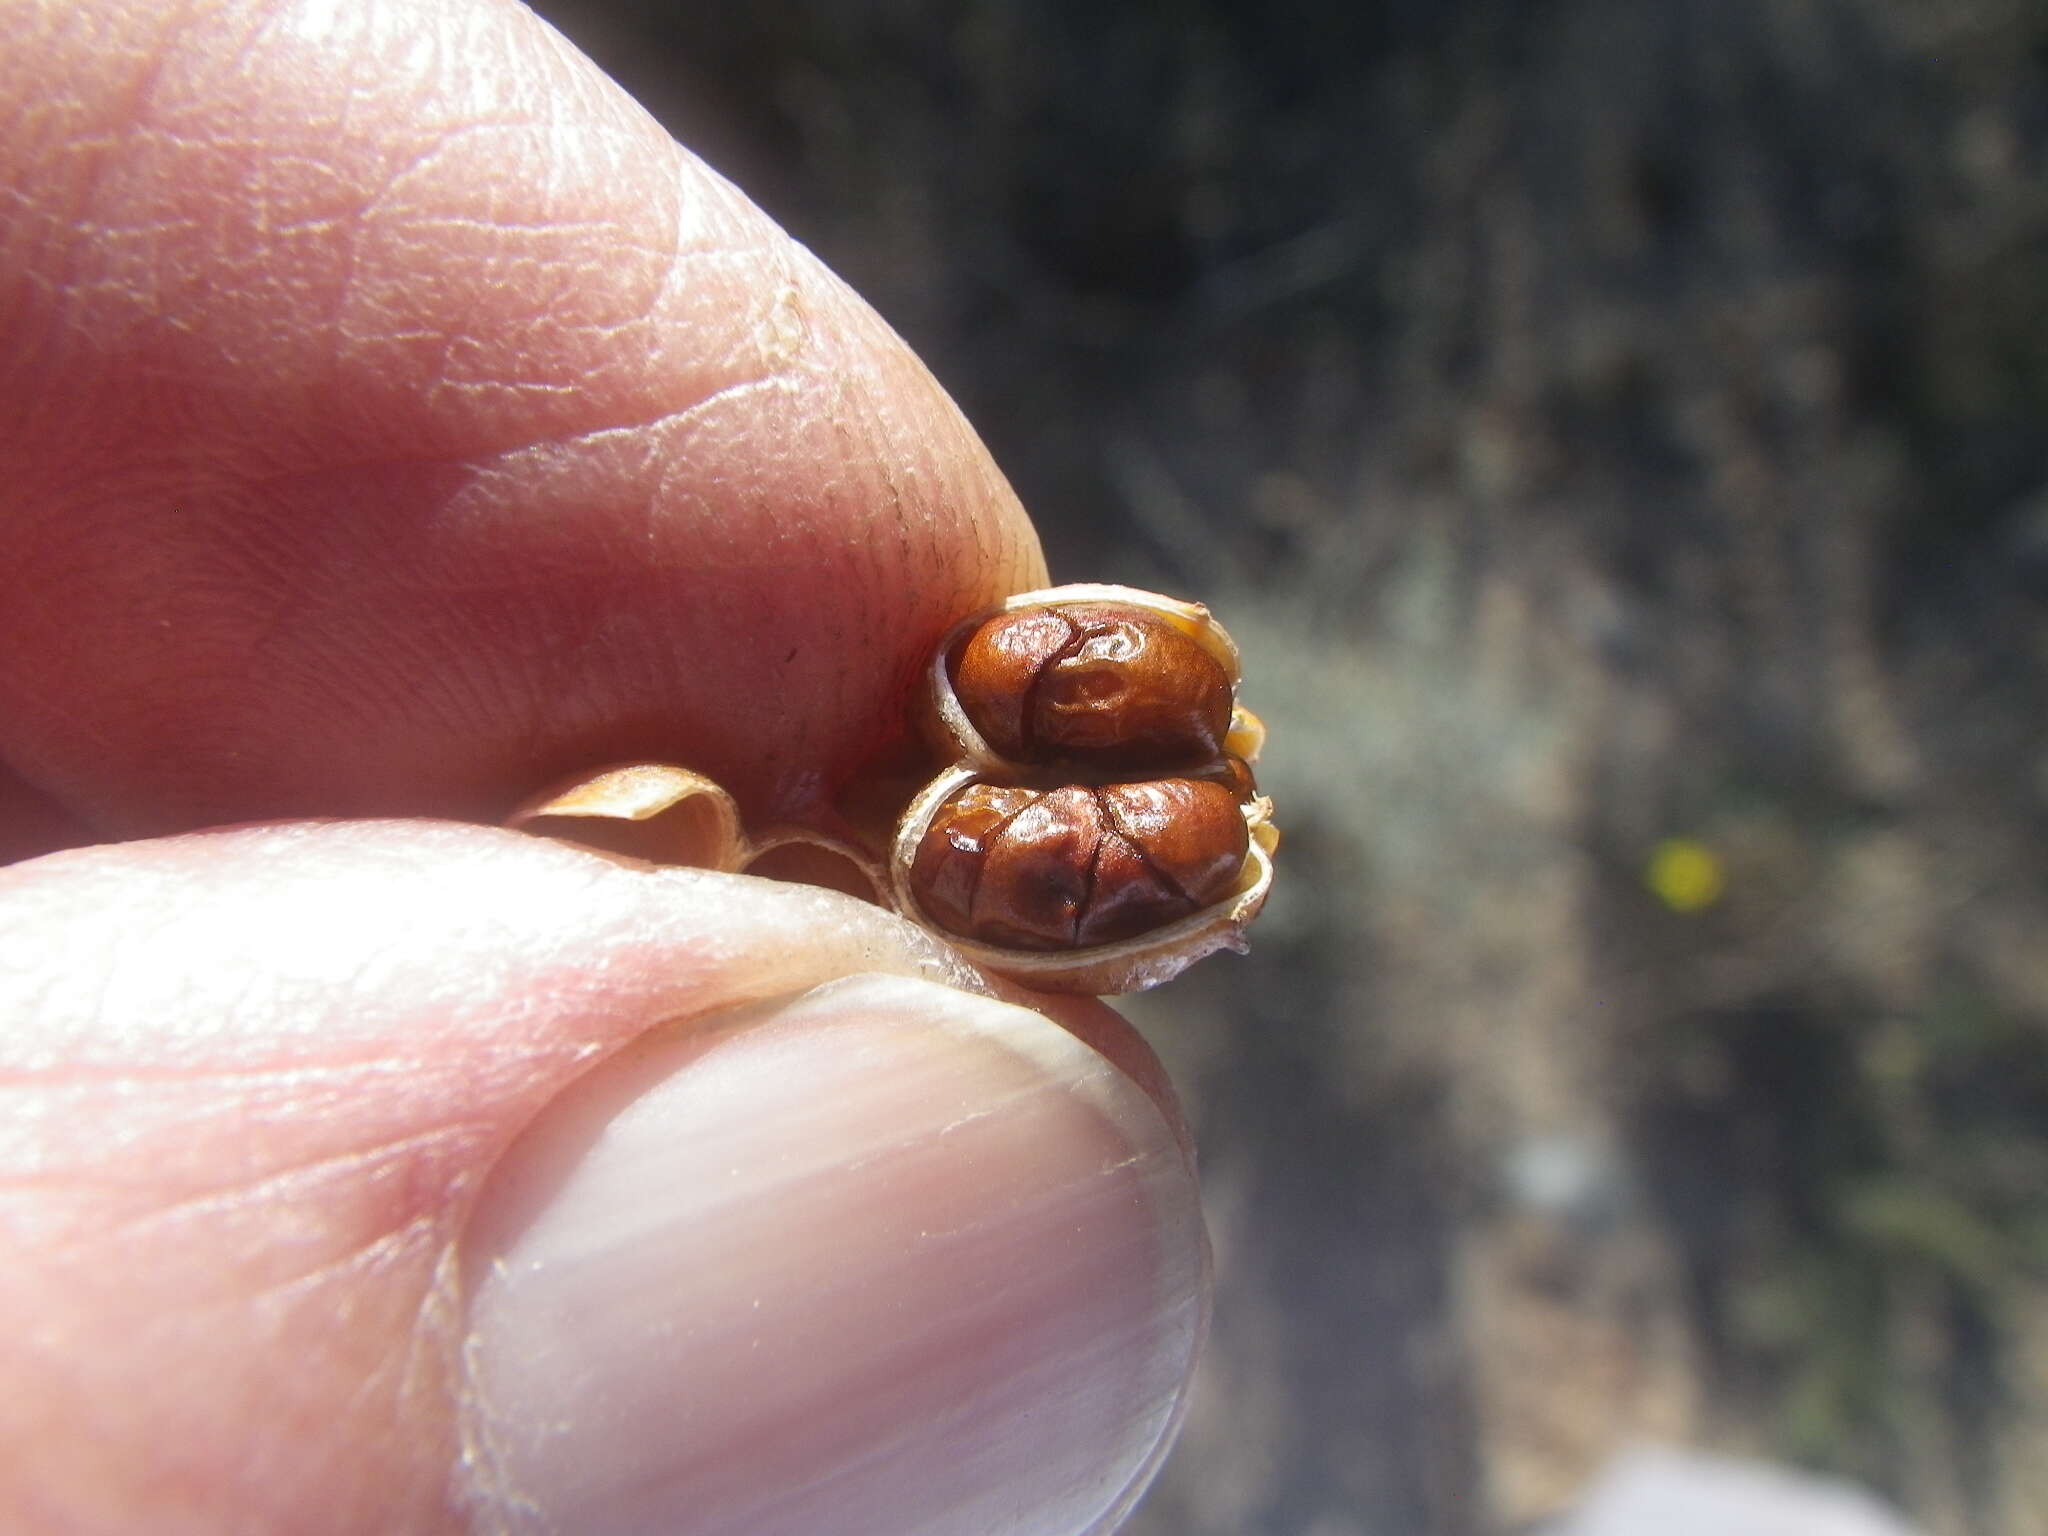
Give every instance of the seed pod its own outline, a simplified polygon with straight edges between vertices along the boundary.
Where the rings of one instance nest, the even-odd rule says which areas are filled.
[[[623,764],[576,775],[529,798],[506,820],[508,826],[584,847],[627,863],[693,867],[733,873],[743,872],[834,889],[872,901],[882,900],[889,884],[876,849],[863,840],[833,834],[815,826],[772,825],[750,835],[743,829],[738,806],[720,784],[694,771],[671,764],[644,762]]]
[[[807,825],[744,830],[731,797],[703,776],[674,765],[644,762],[591,773],[532,798],[511,822],[639,860],[768,873],[880,896],[899,913],[942,934],[973,964],[1042,990],[1112,994],[1151,987],[1219,948],[1239,949],[1271,886],[1278,835],[1249,768],[1264,741],[1264,726],[1235,699],[1240,663],[1233,643],[1204,607],[1126,588],[1086,585],[1023,594],[960,622],[934,647],[923,696],[925,734],[945,765],[901,813],[883,868],[865,816],[834,811]]]
[[[1240,669],[1235,646],[1205,608],[1127,587],[1075,586],[1022,594],[958,624],[937,645],[927,675],[924,721],[930,743],[951,763],[917,796],[900,820],[888,865],[897,910],[944,933],[970,960],[1035,988],[1117,994],[1155,985],[1216,948],[1239,948],[1270,887],[1277,834],[1248,767],[1264,740],[1263,725],[1234,699]]]
[[[1218,948],[1243,949],[1242,931],[1256,915],[1270,886],[1276,833],[1269,823],[1270,803],[1259,796],[1241,802],[1231,784],[1196,778],[1043,788],[994,783],[958,766],[929,783],[903,817],[889,865],[897,910],[940,931],[974,963],[1043,990],[1115,994],[1150,987]]]

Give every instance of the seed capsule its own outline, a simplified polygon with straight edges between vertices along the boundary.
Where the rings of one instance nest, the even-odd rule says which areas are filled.
[[[1118,994],[1158,985],[1215,950],[1240,950],[1271,889],[1279,834],[1250,770],[1266,735],[1262,723],[1235,699],[1241,668],[1236,645],[1204,606],[1125,587],[1089,584],[1022,593],[961,619],[932,645],[915,705],[920,732],[940,766],[901,810],[885,849],[873,842],[873,807],[896,777],[885,769],[803,824],[745,829],[731,796],[697,772],[669,763],[633,763],[586,774],[533,798],[510,823],[581,842],[619,857],[805,880],[877,898],[905,917],[944,934],[950,948],[980,968],[1037,990]]]
[[[1242,668],[1235,644],[1204,606],[1126,587],[1078,585],[1017,594],[988,611],[961,619],[933,648],[918,705],[921,731],[943,765],[900,816],[887,860],[891,899],[898,910],[938,931],[975,964],[1034,988],[1107,994],[1151,987],[1219,948],[1239,950],[1271,887],[1278,833],[1249,768],[1264,738],[1263,726],[1235,697]]]
[[[1241,805],[1230,789],[1216,782],[1180,778],[1094,786],[1073,785],[1047,790],[978,782],[958,791],[937,808],[918,845],[911,873],[912,887],[927,916],[949,931],[985,944],[1036,951],[1082,949],[1130,939],[1190,916],[1227,896],[1245,868],[1251,837]]]
[[[1073,761],[1108,771],[1159,770],[1215,758],[1231,724],[1233,681],[1212,653],[1173,625],[1130,604],[1078,603],[1016,610],[988,620],[967,639],[951,669],[951,684],[960,707],[991,749],[1019,764]]]

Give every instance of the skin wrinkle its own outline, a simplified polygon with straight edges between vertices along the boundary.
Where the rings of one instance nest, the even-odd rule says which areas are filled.
[[[168,1085],[203,1087],[212,1090],[233,1088],[236,1097],[247,1097],[254,1087],[298,1088],[303,1085],[330,1085],[336,1090],[387,1079],[402,1081],[420,1068],[420,1060],[379,1055],[330,1063],[229,1065],[151,1069],[146,1066],[82,1063],[51,1051],[38,1064],[0,1064],[0,1092],[28,1087],[44,1094],[55,1083],[120,1091],[154,1092]]]
[[[454,1372],[452,1346],[436,1333],[386,1329],[386,1339],[356,1369],[343,1372],[351,1387],[331,1403],[290,1404],[282,1419],[274,1413],[260,1420],[250,1443],[239,1449],[244,1460],[275,1459],[277,1471],[249,1468],[258,1487],[287,1489],[304,1478],[304,1447],[332,1446],[329,1457],[344,1464],[350,1458],[339,1442],[352,1433],[366,1442],[391,1433],[392,1424],[433,1422],[432,1404],[446,1393]],[[294,1282],[290,1288],[262,1293],[257,1299],[278,1315],[274,1330],[283,1349],[304,1344],[307,1308],[326,1309],[328,1290],[346,1295],[355,1277],[339,1266]],[[433,1252],[446,1253],[453,1246],[441,1224],[425,1218],[350,1257],[351,1268],[418,1266]],[[369,1507],[352,1514],[329,1509],[343,1521],[335,1529],[383,1528],[369,1510],[389,1510],[386,1492],[326,1476],[330,1499],[344,1496],[367,1501]],[[415,1317],[438,1310],[441,1261],[436,1259],[419,1284],[417,1298],[405,1311]],[[436,1482],[429,1462],[401,1463],[410,1481]],[[285,1520],[298,1506],[288,1493],[271,1519]],[[436,1512],[423,1499],[407,1529]]]
[[[259,1103],[265,1092],[288,1095],[314,1089],[334,1098],[389,1090],[390,1084],[411,1085],[432,1063],[431,1057],[412,1057],[378,1049],[373,1053],[314,1064],[287,1058],[287,1063],[168,1065],[159,1067],[77,1059],[76,1050],[93,1034],[90,1028],[69,1040],[57,1035],[57,1044],[26,1060],[0,1065],[0,1092],[25,1089],[44,1101],[57,1084],[75,1093],[158,1095],[171,1086],[231,1096],[243,1104]],[[532,1063],[538,1055],[529,1049],[509,1049],[491,1066],[501,1074],[505,1063]],[[26,1008],[17,994],[9,1006]]]
[[[786,369],[768,377],[734,380],[718,385],[712,394],[677,407],[665,408],[647,417],[531,439],[504,453],[501,457],[510,457],[539,449],[597,445],[612,439],[676,428],[688,428],[719,405],[740,402],[752,393],[788,391],[792,382],[787,375],[793,370]]]
[[[0,239],[36,267],[0,294],[1,353],[41,369],[0,386],[6,539],[20,562],[0,620],[0,760],[22,763],[115,831],[158,831],[270,810],[482,809],[566,755],[726,728],[735,787],[816,795],[847,770],[863,719],[909,677],[920,634],[1035,572],[1029,526],[964,426],[880,323],[546,34],[538,72],[513,47],[533,25],[510,4],[459,27],[467,0],[334,7],[330,37],[307,37],[310,8],[220,6],[212,34],[183,6],[169,40],[150,0],[102,0],[103,30],[48,0],[38,59],[75,118],[117,111],[97,82],[138,76],[112,22],[125,8],[162,48],[128,122],[170,132],[116,139],[88,166],[54,132],[38,155],[2,131],[37,227]],[[0,967],[0,987],[46,1020],[72,1008],[95,1016],[36,1038],[8,1029],[0,1054],[83,1056],[82,1092],[121,1122],[87,1144],[91,1108],[43,1119],[10,1092],[3,1160],[38,1136],[50,1184],[104,1158],[110,1204],[166,1197],[102,1239],[144,1262],[98,1270],[74,1247],[68,1275],[0,1274],[8,1311],[31,1300],[80,1338],[131,1318],[135,1349],[32,1360],[5,1420],[23,1452],[12,1478],[55,1525],[96,1507],[106,1528],[179,1527],[417,1528],[442,1518],[431,1406],[447,1385],[461,1318],[446,1243],[505,1135],[647,1020],[788,987],[795,965],[876,967],[968,985],[952,961],[834,903],[679,880],[665,899],[624,897],[605,872],[535,879],[518,916],[491,889],[443,888],[478,911],[446,953],[341,964],[381,915],[440,917],[415,904],[492,840],[423,824],[257,832],[98,850],[0,884],[9,908],[68,938],[66,996],[39,995]],[[775,655],[803,654],[771,708],[747,710],[756,682],[700,687],[695,667],[725,667],[709,606],[746,613],[763,592]],[[180,1232],[251,1225],[282,1204],[308,1225],[210,1249]],[[540,125],[423,137],[421,120],[507,115],[547,107]],[[333,850],[388,847],[379,907]],[[240,1288],[251,1305],[149,1313],[152,1288],[207,1297]],[[312,1056],[325,1070],[264,1077],[236,1055],[238,1020],[256,1057]],[[201,901],[233,888],[261,904],[201,927]],[[61,1207],[14,1183],[8,1213],[41,1223]],[[100,233],[46,218],[86,189]],[[103,968],[92,947],[127,934],[148,953]],[[24,900],[30,881],[81,900],[69,915]],[[415,153],[370,216],[350,202]],[[246,946],[213,954],[199,941],[247,921]],[[404,1053],[349,1069],[380,1030]],[[525,843],[507,875],[547,868],[550,852]],[[97,1424],[93,1445],[55,1442],[64,1423]],[[704,554],[724,550],[732,568],[699,587]],[[520,1002],[478,1007],[454,977]]]
[[[456,1224],[444,1211],[415,1213],[398,1225],[346,1242],[339,1252],[303,1268],[255,1280],[228,1294],[178,1301],[192,1316],[223,1308],[236,1309],[251,1306],[297,1304],[313,1298],[312,1293],[337,1285],[359,1284],[362,1270],[394,1268],[396,1262],[409,1262],[421,1257],[423,1248],[438,1252],[456,1246]],[[420,1280],[421,1291],[432,1283],[431,1273]]]
[[[257,50],[271,41],[271,32],[282,31],[288,14],[301,8],[294,0],[284,0],[284,4],[264,0],[253,7],[250,25],[244,28],[240,44],[229,57],[230,75],[244,75],[248,73]],[[224,4],[220,9],[223,14],[227,8]]]
[[[288,1170],[279,1178],[288,1184],[296,1178],[303,1178],[309,1169],[316,1171],[326,1168],[326,1162],[321,1165],[302,1165]],[[341,1167],[353,1155],[364,1155],[369,1158],[373,1155],[389,1155],[393,1149],[374,1149],[368,1153],[351,1153],[331,1160],[334,1167]],[[400,1167],[416,1167],[417,1163],[415,1157],[399,1157]],[[268,1187],[273,1182],[263,1182],[247,1188],[268,1192]],[[435,1183],[430,1180],[413,1180],[418,1184],[429,1187]],[[189,1208],[199,1208],[199,1204],[194,1204]],[[427,1145],[425,1140],[419,1145]],[[400,1143],[394,1147],[402,1147]]]
[[[197,1339],[219,1326],[218,1318],[250,1320],[252,1346],[224,1365],[222,1386],[229,1394],[261,1386],[260,1362],[271,1347],[316,1355],[303,1363],[318,1368],[318,1351],[366,1355],[359,1367],[342,1367],[337,1376],[347,1387],[319,1404],[316,1420],[295,1428],[275,1410],[289,1405],[290,1395],[274,1399],[272,1410],[250,1424],[252,1436],[240,1449],[243,1475],[253,1472],[248,1456],[266,1440],[282,1439],[294,1462],[330,1443],[356,1406],[374,1406],[363,1422],[380,1428],[393,1422],[394,1394],[411,1392],[414,1418],[433,1419],[427,1409],[447,1388],[414,1361],[446,1357],[446,1342],[398,1328],[374,1330],[377,1336],[361,1338],[343,1332],[323,1342],[316,1318],[352,1291],[369,1293],[380,1313],[396,1307],[402,1317],[437,1309],[432,1293],[439,1280],[440,1254],[452,1246],[452,1224],[445,1217],[424,1212],[308,1269],[242,1288],[232,1294],[178,1299],[146,1320],[142,1329],[175,1355],[184,1339]],[[41,1351],[30,1349],[15,1362],[32,1370],[36,1352],[45,1355],[45,1375],[60,1373],[69,1348],[59,1330]],[[406,1296],[407,1285],[379,1290],[399,1269],[420,1269],[415,1297]],[[262,1477],[285,1496],[296,1476]]]
[[[78,183],[72,220],[74,225],[83,223],[84,210],[95,203],[103,176],[115,162],[114,147],[125,144],[127,135],[143,119],[145,105],[155,96],[173,52],[172,41],[203,24],[204,12],[187,12],[181,20],[174,9],[165,19],[165,26],[143,53],[140,70],[124,91],[117,93],[121,106],[108,115],[117,126],[110,129],[98,152],[88,152],[85,161],[89,173]],[[76,247],[81,256],[89,247],[82,243]]]
[[[448,1384],[463,1379],[460,1367],[465,1331],[465,1307],[459,1242],[450,1242],[442,1246],[428,1281],[413,1310],[414,1323],[405,1333],[404,1364],[399,1389],[423,1401],[449,1390]],[[453,1193],[461,1209],[473,1209],[483,1182],[482,1175],[468,1175]],[[458,1473],[460,1457],[452,1457],[444,1476],[452,1480]]]
[[[430,1284],[443,1254],[456,1248],[461,1233],[458,1212],[465,1208],[476,1179],[437,1189],[430,1209],[415,1209],[401,1221],[379,1224],[380,1230],[345,1243],[338,1254],[297,1273],[288,1273],[259,1282],[249,1293],[252,1297],[287,1302],[365,1269],[387,1272],[430,1253],[434,1264],[419,1282],[422,1291]],[[430,1202],[424,1193],[410,1204],[426,1207]],[[442,1198],[442,1191],[451,1191],[454,1199]],[[416,1304],[408,1304],[406,1310],[416,1310]]]
[[[366,204],[359,204],[354,223],[365,238],[375,232],[373,227],[381,222],[386,206],[399,203],[408,181],[425,178],[431,181],[433,166],[448,155],[451,138],[479,130],[465,126],[447,130],[438,139],[415,150],[410,163],[401,162],[397,167],[389,169],[386,185],[373,189]],[[360,286],[352,281],[339,287],[338,297],[345,306],[353,294],[360,303]],[[533,258],[544,266],[564,267],[565,263],[543,252]],[[578,277],[587,279],[587,269],[577,269],[569,262],[566,268],[577,272]],[[547,231],[547,223],[533,220],[530,227],[536,230]],[[615,220],[607,221],[615,236],[622,231]],[[363,327],[366,334],[378,335],[380,327]],[[615,238],[607,244],[615,249],[620,247],[620,242]],[[453,382],[443,368],[442,383]],[[590,136],[586,131],[580,137],[587,141]],[[646,249],[651,255],[653,247],[649,245]],[[658,287],[659,279],[650,279]],[[585,226],[575,224],[572,229]],[[359,254],[352,259],[361,260]],[[501,225],[508,221],[499,219]]]
[[[340,349],[358,339],[352,335],[348,324],[351,300],[358,291],[363,248],[368,234],[368,217],[380,193],[388,188],[389,178],[367,198],[358,200],[337,219],[336,232],[342,238],[343,267],[334,286],[334,296],[327,319],[336,343],[337,354],[334,360],[338,367]],[[344,93],[339,107],[338,140],[344,143],[351,142],[350,121],[359,98],[355,92]],[[307,160],[324,168],[326,163],[310,155]],[[336,176],[340,186],[347,186],[347,177]]]
[[[580,233],[605,232],[604,248],[608,253],[635,254],[652,259],[665,254],[656,245],[623,238],[618,219],[513,218],[493,207],[478,213],[452,211],[425,213],[406,207],[391,209],[384,207],[408,181],[434,176],[437,161],[449,152],[445,143],[421,154],[419,163],[400,171],[360,215],[360,221],[367,230],[388,216],[396,227],[385,233],[387,238],[424,233],[430,236],[460,230],[499,237],[524,235],[543,244],[518,245],[484,260],[525,260],[541,270],[558,268],[571,272],[587,286],[588,265],[550,254],[552,246],[571,243]],[[424,248],[438,248],[447,242],[432,237],[418,242]],[[646,307],[633,312],[634,319],[650,319]],[[524,149],[522,133],[511,147]],[[428,189],[439,194],[443,189],[436,184]],[[465,130],[457,136],[466,137],[475,130]]]
[[[339,1399],[338,1411],[304,1427],[308,1439],[332,1433],[331,1421],[390,1422],[394,1416],[392,1405],[420,1403],[442,1387],[422,1369],[421,1341],[412,1330],[406,1330],[406,1343],[399,1349],[380,1351]],[[389,1268],[394,1259],[409,1261],[422,1246],[452,1247],[431,1223],[419,1222],[405,1232],[393,1234],[350,1261],[350,1270],[370,1264]],[[302,1288],[309,1291],[331,1287],[345,1288],[353,1278],[348,1269],[337,1268]],[[266,1295],[265,1300],[295,1304],[320,1297],[299,1297],[287,1291]],[[431,1274],[421,1289],[423,1307],[436,1281]],[[434,1359],[446,1359],[445,1349],[433,1352]]]
[[[316,1032],[322,1053],[375,1040],[382,1060],[390,1058],[389,1021],[414,1015],[425,998],[412,986],[399,998],[373,992],[336,995],[342,979],[381,981],[383,972],[361,958],[340,969],[303,947],[280,952],[267,929],[247,927],[247,913],[271,907],[266,885],[233,894],[225,907],[234,922],[193,932],[195,917],[184,905],[163,899],[183,891],[172,874],[155,874],[147,885],[131,890],[105,872],[95,851],[70,854],[41,882],[32,870],[0,872],[0,898],[19,903],[19,922],[61,932],[68,912],[83,914],[118,903],[123,942],[110,946],[105,928],[81,923],[73,940],[77,951],[45,956],[39,974],[72,987],[87,977],[96,987],[89,1008],[56,993],[35,1013],[42,1026],[33,1038],[15,1030],[0,1036],[9,1053],[47,1059],[53,1054],[79,1069],[129,1066],[135,1057],[127,1028],[108,1028],[136,1011],[126,999],[115,1009],[110,988],[125,967],[170,955],[186,970],[172,973],[182,986],[251,972],[283,997],[322,1003],[321,1010],[270,1047],[282,1056],[301,1060],[308,1035]],[[386,839],[357,854],[342,839],[358,829],[310,823],[191,836],[173,846],[188,860],[205,861],[216,851],[242,861],[290,859],[304,849],[334,848],[346,880],[333,894],[341,903],[362,903],[364,882],[402,875],[417,880],[436,846],[481,848],[509,839],[494,855],[535,852],[546,855],[555,900],[603,907],[618,900],[617,867],[550,844],[530,851],[513,836],[419,824],[420,851],[400,853],[388,840],[408,823],[363,828]],[[151,1036],[154,1057],[174,1068],[193,1061],[210,1070],[224,1051],[246,1058],[250,1046],[208,989],[206,1006],[192,1016],[219,1021],[206,1030]],[[522,1060],[534,1050],[527,1032],[506,1027],[507,1001],[493,999],[481,1014],[495,1023],[489,1055],[470,1055],[469,1071],[493,1060]],[[514,914],[498,909],[504,898],[490,891],[491,902],[471,901],[457,930],[464,944],[489,950],[493,924],[511,924]],[[572,967],[553,957],[565,981],[580,981],[593,957],[580,953]],[[160,997],[165,978],[151,968],[134,1002]],[[349,1026],[344,1034],[312,1022],[339,1010]],[[473,982],[448,989],[445,1002],[463,1002]],[[451,890],[467,891],[467,877],[458,869],[450,873]],[[401,945],[395,956],[414,968],[419,957]],[[469,1012],[457,1010],[454,1021],[473,1025]],[[549,1056],[565,1048],[547,1041]]]
[[[298,626],[286,629],[287,617],[294,622],[325,605],[314,596],[302,612],[282,597],[272,610],[276,618],[264,633],[252,637],[242,652],[252,663],[274,648],[279,654],[268,673],[275,681],[271,699],[301,699],[310,708],[344,709],[352,718],[399,720],[427,706],[434,718],[457,729],[469,722],[480,728],[509,718],[517,698],[497,675],[483,668],[437,665],[433,631],[395,633],[377,666],[352,665],[346,648],[304,655],[294,643]]]
[[[51,1207],[61,1200],[68,1209],[57,1213],[68,1218],[60,1230],[72,1230],[80,1244],[97,1241],[130,1227],[145,1233],[163,1211],[182,1210],[186,1216],[205,1213],[220,1215],[240,1214],[245,1209],[248,1190],[298,1187],[291,1184],[296,1168],[256,1179],[251,1186],[229,1185],[176,1197],[166,1206],[157,1192],[167,1179],[160,1170],[120,1177],[120,1165],[136,1156],[132,1148],[118,1142],[107,1148],[107,1165],[44,1173],[10,1173],[0,1181],[0,1196],[30,1211]],[[17,1209],[15,1231],[36,1230],[53,1239],[61,1227],[52,1221],[27,1222]],[[331,1159],[338,1171],[351,1171],[343,1165],[355,1158],[360,1169],[375,1171],[377,1165],[358,1149]],[[115,1207],[146,1202],[149,1207],[124,1214]],[[318,1171],[323,1160],[316,1159],[303,1166]],[[63,1249],[53,1243],[48,1251],[61,1257]],[[317,1178],[305,1186],[317,1192]],[[321,1106],[306,1106],[309,1114]]]
[[[686,424],[690,417],[717,405],[719,396],[712,399],[698,402],[682,412],[671,413],[668,420],[677,424]],[[281,596],[274,606],[274,612],[295,611],[300,604],[287,596]],[[605,430],[607,434],[630,431],[637,427],[660,425],[658,420],[650,423],[633,423]],[[302,475],[296,475],[289,477],[278,477],[274,484],[305,484],[309,477]],[[250,654],[251,647],[237,647],[238,652],[245,657]],[[289,551],[281,551],[280,569],[288,563],[282,557]],[[471,717],[482,717],[486,712],[478,709]],[[431,669],[425,669],[421,675],[432,675]],[[737,398],[741,392],[735,390],[732,397]],[[254,637],[260,646],[261,635]]]
[[[590,424],[571,424],[471,443],[463,451],[405,455],[380,452],[349,460],[330,459],[318,466],[319,470],[345,469],[351,465],[460,465],[491,457],[503,457],[546,444],[568,445],[582,440],[688,418],[733,390],[781,376],[746,370],[756,359],[741,356],[743,338],[735,337],[734,350],[710,380],[678,379],[678,383],[699,386],[681,401],[659,400],[641,414],[608,416]],[[579,401],[587,397],[586,380],[567,381],[482,379],[449,379],[445,363],[436,366],[430,394],[434,399],[465,391],[487,396],[505,392],[529,400],[538,394]],[[703,261],[739,265],[760,259],[765,246],[741,251],[675,252],[671,260],[675,269]],[[297,466],[249,476],[248,482],[259,486],[282,485],[303,480],[318,470]],[[455,333],[436,331],[415,334],[434,337],[442,357],[462,339]],[[659,323],[649,314],[616,321],[620,333],[640,324]],[[371,342],[389,337],[367,330],[351,342]],[[360,261],[361,235],[350,243],[351,261]],[[662,284],[670,292],[688,285],[674,276]],[[346,309],[348,295],[344,292],[339,303]],[[784,289],[796,287],[793,276]],[[739,376],[716,377],[728,371]],[[751,334],[757,342],[759,326]]]
[[[292,1160],[277,1168],[251,1171],[229,1184],[183,1191],[134,1214],[106,1216],[107,1224],[92,1236],[112,1239],[149,1237],[154,1230],[203,1217],[245,1213],[251,1206],[321,1208],[316,1188],[325,1183],[388,1181],[389,1176],[439,1164],[454,1166],[474,1161],[475,1148],[495,1142],[498,1132],[481,1121],[455,1120],[442,1125],[427,1125],[396,1138]],[[421,1200],[440,1209],[445,1178],[407,1179],[422,1189]],[[303,1110],[294,1107],[280,1118],[280,1125],[295,1126],[304,1120]],[[13,1187],[12,1180],[0,1181],[0,1192]]]

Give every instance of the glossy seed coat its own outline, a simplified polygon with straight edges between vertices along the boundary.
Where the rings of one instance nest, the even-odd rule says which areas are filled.
[[[952,668],[952,686],[963,712],[992,749],[1015,762],[1073,761],[1108,771],[1138,770],[1214,759],[1230,726],[1232,682],[1217,659],[1180,629],[1135,607],[1104,603],[1026,609],[992,618],[969,637]]]
[[[1067,786],[1044,790],[975,783],[951,797],[932,819],[918,847],[912,878],[928,916],[945,929],[980,942],[1030,950],[1082,948],[1129,939],[1197,912],[1227,895],[1245,866],[1250,837],[1238,799],[1227,786],[1204,780],[1175,778],[1097,786]]]

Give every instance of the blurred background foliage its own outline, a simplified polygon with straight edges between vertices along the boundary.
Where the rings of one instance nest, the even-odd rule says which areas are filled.
[[[1559,1510],[1617,1444],[1658,1436],[1835,1469],[1887,1493],[1937,1535],[2048,1531],[2048,771],[2048,4],[2041,0],[1041,0],[753,0],[745,6],[543,0],[539,9],[877,305],[964,404],[1038,520],[1057,579],[1121,580],[1205,598],[1248,650],[1248,696],[1274,729],[1262,779],[1281,807],[1284,882],[1248,960],[1217,960],[1134,1006],[1187,1096],[1200,1133],[1219,1287],[1213,1342],[1181,1445],[1132,1527],[1148,1536],[1509,1531]]]

